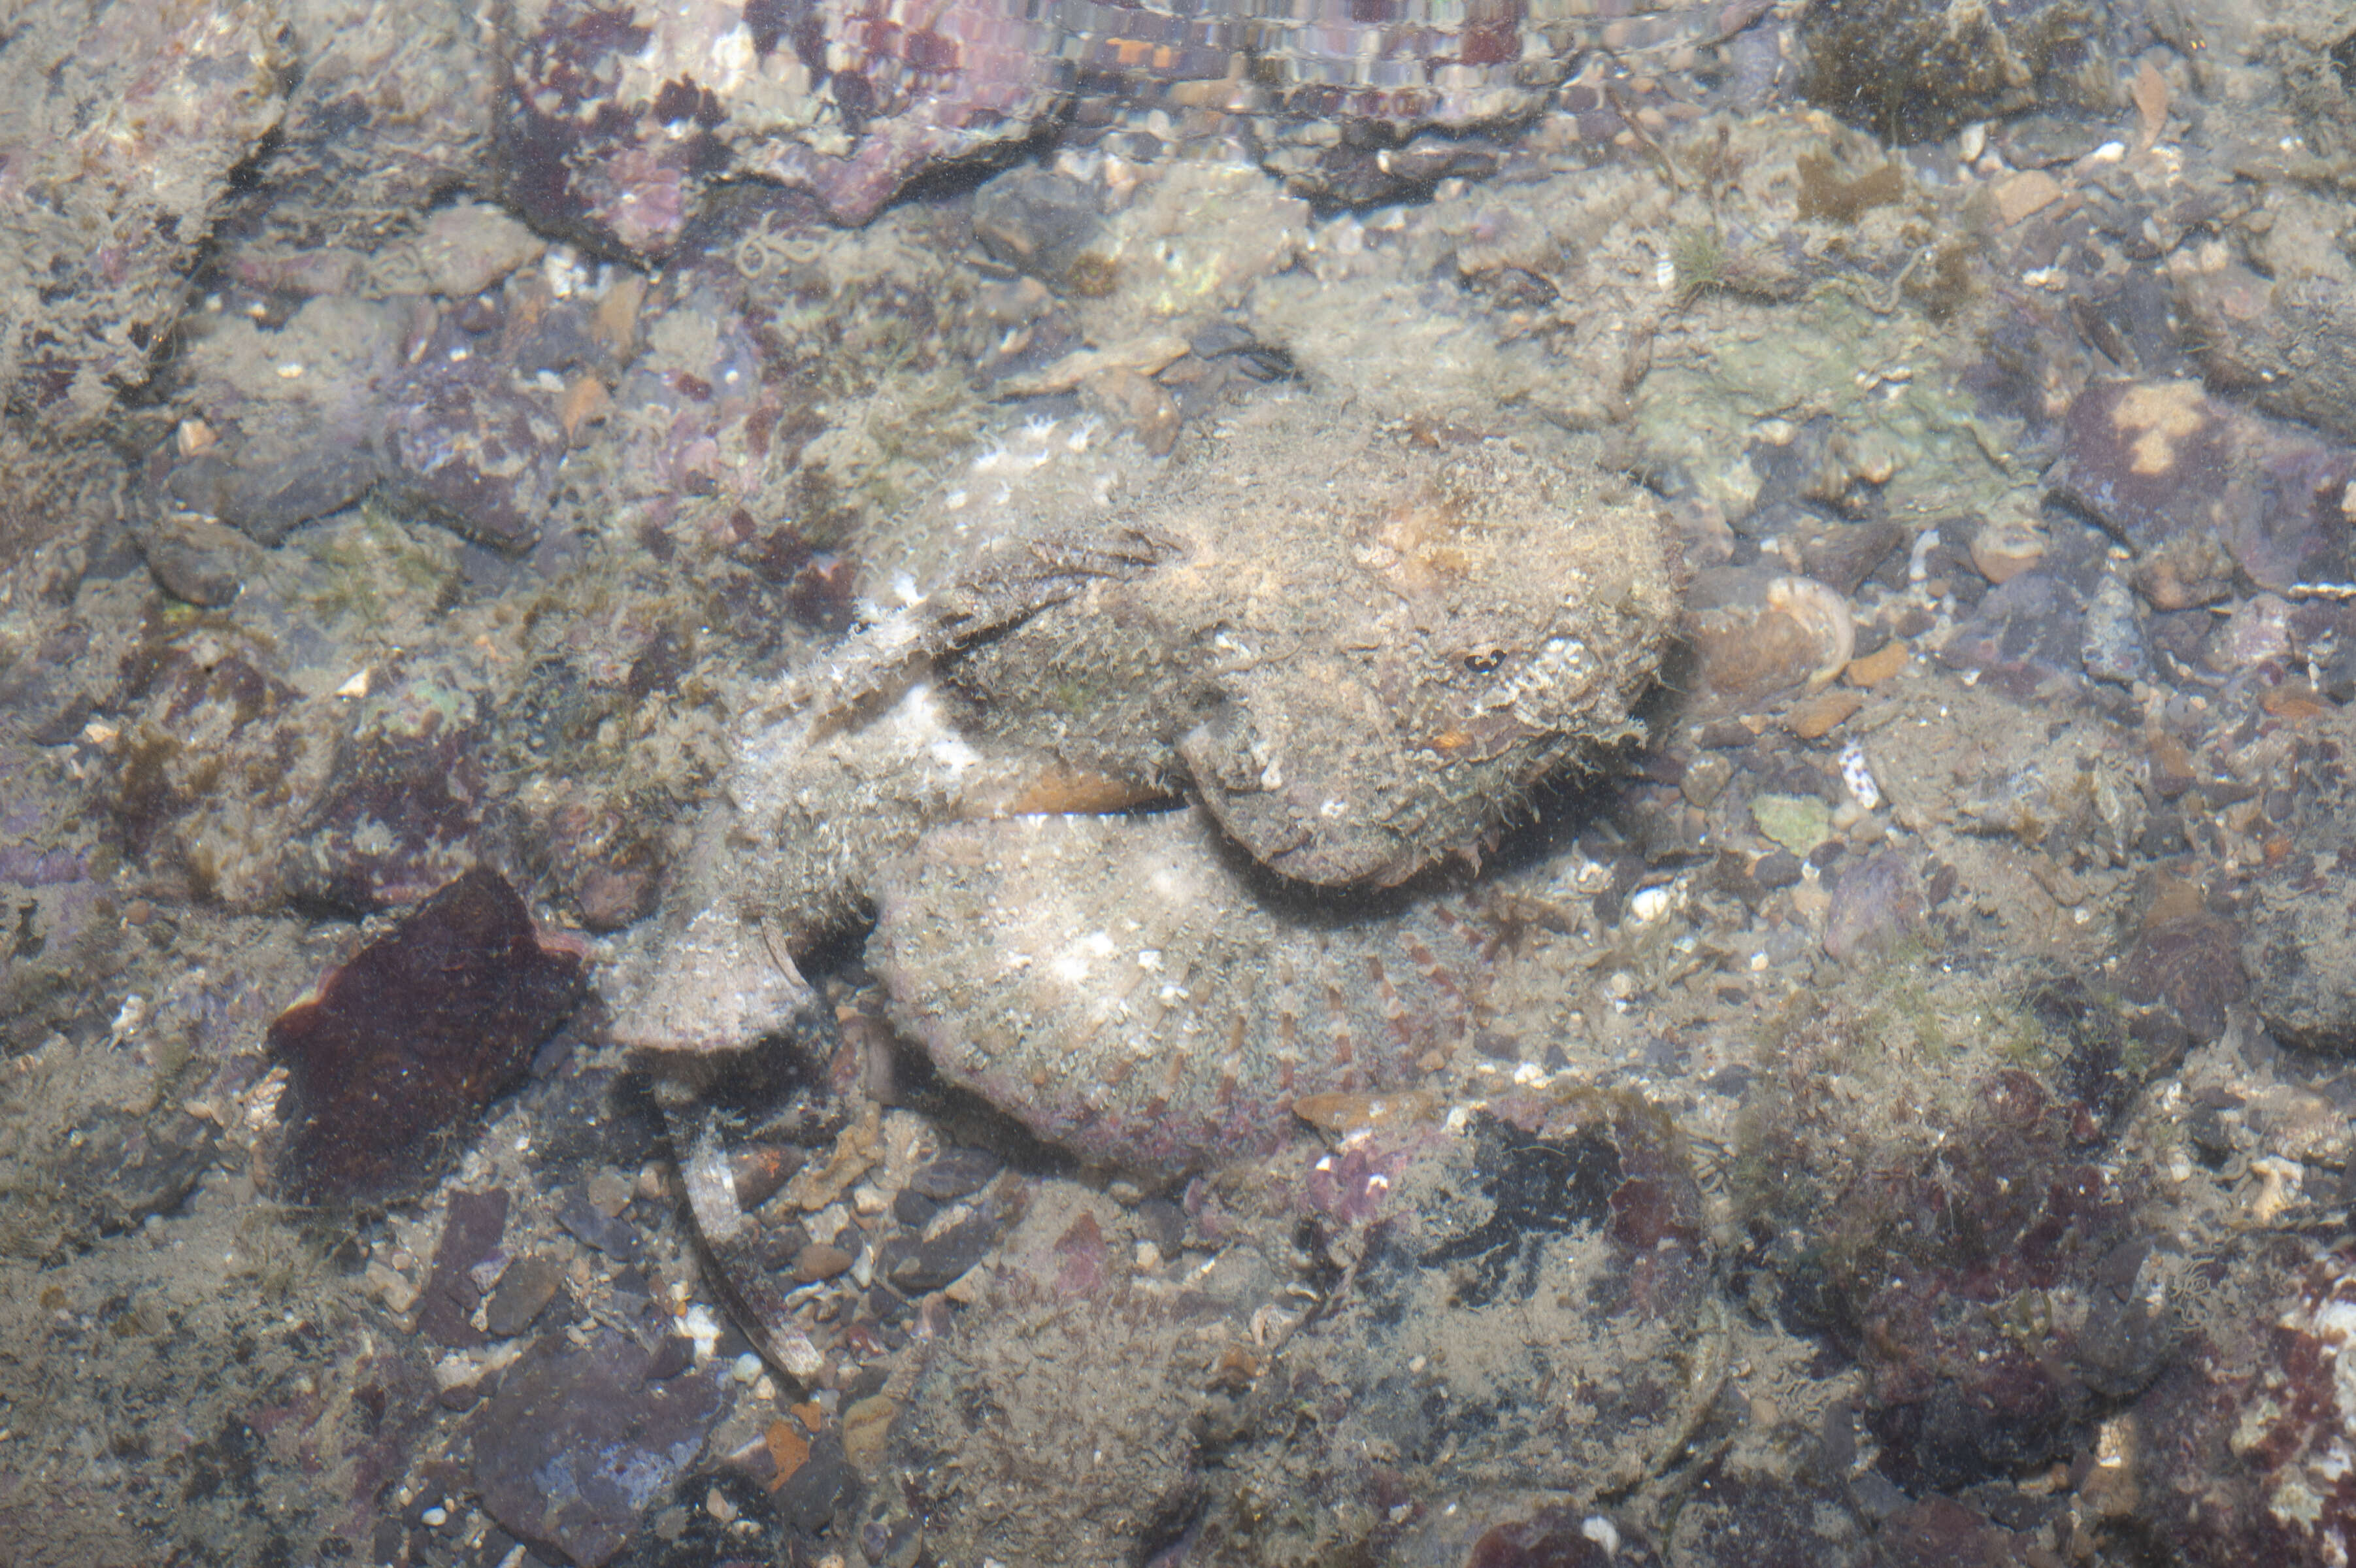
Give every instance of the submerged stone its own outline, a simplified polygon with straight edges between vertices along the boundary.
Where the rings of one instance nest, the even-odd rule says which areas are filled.
[[[666,1366],[676,1367],[675,1341],[651,1348],[616,1333],[594,1346],[575,1347],[560,1336],[538,1343],[509,1370],[473,1426],[474,1477],[487,1512],[512,1534],[584,1568],[598,1568],[620,1553],[648,1509],[669,1491],[700,1452],[723,1401],[715,1377],[691,1369],[663,1376]]]
[[[522,1076],[533,1052],[579,1001],[584,985],[580,954],[542,940],[521,900],[498,874],[479,867],[454,880],[323,981],[315,997],[295,1004],[274,1021],[267,1035],[267,1051],[290,1072],[284,1114],[288,1133],[279,1175],[288,1195],[301,1201],[389,1201],[429,1181],[449,1143]]]

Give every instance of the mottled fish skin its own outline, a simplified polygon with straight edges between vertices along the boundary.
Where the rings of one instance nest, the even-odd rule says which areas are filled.
[[[944,693],[965,704],[953,720],[969,733],[1142,786],[1181,788],[1208,806],[1227,833],[1263,864],[1298,881],[1333,887],[1398,885],[1453,851],[1474,850],[1534,781],[1632,732],[1627,706],[1649,679],[1676,612],[1677,568],[1658,505],[1593,469],[1548,461],[1506,440],[1376,426],[1303,396],[1267,400],[1204,444],[1122,518],[1163,542],[1161,559],[1130,575],[1107,574],[940,667]]]
[[[978,505],[916,514],[910,537],[968,539],[969,564],[911,612],[856,636],[803,677],[779,713],[748,729],[728,787],[671,897],[663,933],[619,983],[616,1037],[642,1047],[713,1051],[786,1026],[808,996],[789,965],[873,899],[879,869],[956,822],[1076,808],[1074,785],[1108,810],[1156,794],[1194,796],[1236,847],[1300,887],[1387,888],[1482,843],[1534,783],[1634,731],[1627,708],[1649,681],[1676,617],[1680,571],[1659,504],[1590,467],[1543,458],[1505,440],[1383,427],[1306,392],[1262,398],[1156,469],[1107,469],[1076,456],[1072,474],[991,504],[962,536],[948,521]],[[1106,472],[1142,474],[1133,493],[1097,482]],[[991,635],[963,640],[977,618]]]
[[[1164,109],[1180,133],[1276,137],[1318,123],[1377,124],[1395,138],[1426,126],[1451,131],[1515,122],[1538,113],[1589,59],[1609,60],[1619,85],[1562,100],[1581,134],[1617,134],[1635,104],[1659,96],[1701,98],[1717,47],[1764,15],[1755,5],[1660,6],[1637,0],[1515,0],[1471,8],[1427,0],[1301,0],[1268,7],[1226,0],[1192,11],[1111,0],[700,0],[606,7],[569,0],[518,0],[509,36],[511,114],[503,134],[515,196],[541,223],[584,228],[647,256],[664,253],[678,238],[705,181],[753,176],[813,192],[839,221],[862,222],[924,168],[1016,144],[1050,123],[1106,120],[1108,110]]]
[[[1406,1081],[1423,1055],[1450,1050],[1472,1025],[1483,971],[1479,928],[1455,896],[1395,897],[1375,913],[1299,908],[1270,898],[1199,809],[1144,817],[1030,817],[941,828],[884,872],[869,961],[886,983],[894,1024],[923,1044],[937,1070],[1086,1159],[1154,1178],[1278,1146],[1291,1133],[1293,1104],[1309,1094],[1386,1089]]]

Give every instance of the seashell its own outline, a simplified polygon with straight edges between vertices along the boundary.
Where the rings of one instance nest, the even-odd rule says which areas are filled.
[[[1828,585],[1807,576],[1767,574],[1755,568],[1710,570],[1697,575],[1688,595],[1684,633],[1696,656],[1695,688],[1724,703],[1749,708],[1804,691],[1822,691],[1846,668],[1855,650],[1855,625],[1845,596]]]
[[[1768,583],[1766,593],[1768,607],[1794,620],[1809,632],[1823,653],[1807,675],[1806,687],[1816,691],[1833,682],[1853,659],[1855,643],[1855,622],[1846,598],[1832,588],[1809,577],[1780,576]]]
[[[2049,544],[2043,531],[2026,519],[2013,518],[1984,522],[1973,534],[1969,551],[1975,565],[1992,585],[2000,585],[2043,561]]]
[[[1838,762],[1844,783],[1859,807],[1868,811],[1877,809],[1882,801],[1881,790],[1872,770],[1862,740],[1851,740],[1840,753]]]

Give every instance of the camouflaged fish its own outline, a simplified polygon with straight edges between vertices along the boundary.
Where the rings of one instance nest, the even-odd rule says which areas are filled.
[[[937,1072],[1090,1162],[1155,1180],[1280,1144],[1308,1097],[1396,1088],[1475,1027],[1488,963],[1461,889],[1396,887],[1443,855],[1475,846],[1537,779],[1633,731],[1627,706],[1650,676],[1676,610],[1677,569],[1658,504],[1595,471],[1550,461],[1501,439],[1365,424],[1313,394],[1269,395],[1221,429],[1192,435],[1165,465],[1082,427],[1037,426],[977,457],[965,476],[868,548],[904,574],[912,604],[854,635],[752,719],[723,800],[713,804],[658,927],[606,983],[617,1037],[657,1060],[727,1050],[791,1028],[813,999],[795,963],[819,939],[876,909],[868,949],[897,1031],[926,1050]],[[698,1233],[724,1302],[777,1369],[807,1380],[823,1353],[760,1259],[760,1228],[738,1204],[712,1109],[686,1098],[691,1072],[665,1087]],[[1194,798],[1188,810],[1098,816],[1170,794]]]
[[[1158,466],[1126,443],[1054,435],[1018,454],[994,451],[873,548],[937,588],[850,639],[749,724],[726,794],[702,829],[654,942],[609,985],[625,1042],[660,1050],[723,1050],[783,1027],[808,998],[792,961],[871,909],[886,866],[926,854],[930,831],[955,821],[1131,808],[1154,799],[1192,798],[1235,853],[1299,889],[1393,887],[1455,851],[1473,854],[1533,783],[1633,733],[1628,705],[1650,678],[1676,609],[1676,570],[1658,503],[1598,471],[1553,461],[1503,439],[1376,426],[1303,392],[1269,396]]]

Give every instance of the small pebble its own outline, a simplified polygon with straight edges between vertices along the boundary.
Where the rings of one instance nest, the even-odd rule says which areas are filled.
[[[1830,691],[1801,702],[1793,708],[1786,719],[1787,725],[1794,735],[1804,739],[1816,739],[1840,725],[1862,706],[1864,698],[1856,691]]]
[[[2081,657],[2085,672],[2094,679],[2129,686],[2150,678],[2154,668],[2142,624],[2131,590],[2115,576],[2106,576],[2090,597],[2082,625]]]
[[[809,1283],[836,1277],[850,1268],[853,1262],[852,1254],[839,1247],[824,1243],[814,1242],[800,1249],[794,1261],[794,1273],[798,1283]]]
[[[912,1176],[907,1189],[927,1198],[945,1200],[965,1197],[985,1186],[1003,1167],[1000,1157],[984,1150],[969,1147],[948,1149]]]
[[[1829,809],[1818,797],[1762,793],[1751,801],[1751,814],[1764,837],[1796,854],[1805,854],[1830,835]]]
[[[1851,661],[1845,673],[1845,679],[1849,684],[1859,687],[1869,687],[1896,676],[1906,667],[1910,656],[1908,647],[1904,642],[1892,639],[1872,653]]]
[[[1697,733],[1697,744],[1703,748],[1714,750],[1741,749],[1756,744],[1757,736],[1752,729],[1737,720],[1720,720],[1700,725]]]
[[[1690,803],[1702,808],[1710,805],[1731,779],[1734,767],[1725,757],[1708,752],[1697,757],[1687,766],[1680,785],[1681,792]]]
[[[609,1219],[618,1216],[635,1196],[633,1180],[611,1170],[602,1170],[591,1177],[585,1187],[585,1195],[592,1208]]]

